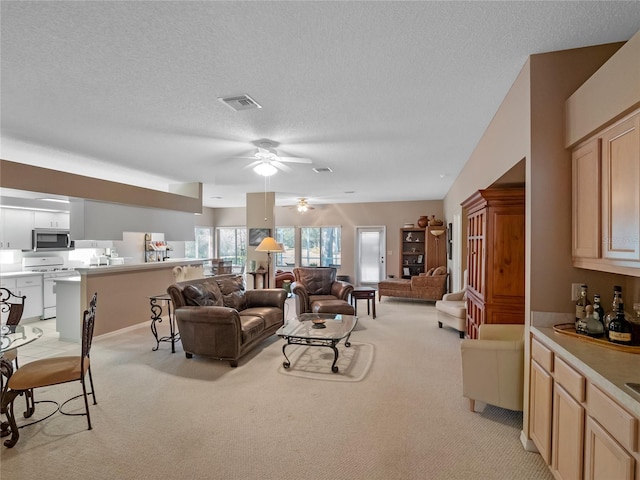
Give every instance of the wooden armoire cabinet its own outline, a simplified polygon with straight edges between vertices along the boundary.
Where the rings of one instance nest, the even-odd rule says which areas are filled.
[[[525,188],[497,188],[480,190],[461,204],[467,215],[467,264],[468,276],[467,299],[467,337],[475,339],[478,333],[479,326],[485,323],[510,324],[524,324],[525,254]]]

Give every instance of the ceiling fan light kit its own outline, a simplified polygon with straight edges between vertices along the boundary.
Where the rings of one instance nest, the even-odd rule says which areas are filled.
[[[254,172],[262,176],[266,177],[274,175],[278,171],[276,167],[272,165],[269,161],[263,161],[257,165],[253,168]]]

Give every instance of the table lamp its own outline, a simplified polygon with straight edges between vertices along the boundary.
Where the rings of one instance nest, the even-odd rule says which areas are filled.
[[[284,252],[284,248],[272,237],[265,237],[261,242],[256,248],[256,251],[263,252],[267,252],[268,257],[267,270],[267,287],[270,288],[270,276],[271,254],[273,252],[279,253]]]

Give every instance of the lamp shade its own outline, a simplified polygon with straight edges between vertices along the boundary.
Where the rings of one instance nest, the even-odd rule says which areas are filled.
[[[272,237],[265,237],[261,242],[256,248],[256,251],[267,252],[283,252],[284,250],[278,242]]]

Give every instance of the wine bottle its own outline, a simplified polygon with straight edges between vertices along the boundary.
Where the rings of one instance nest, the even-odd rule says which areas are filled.
[[[586,315],[585,322],[586,326],[585,328],[587,336],[596,337],[602,336],[604,330],[604,326],[602,322],[598,319],[598,315],[595,311],[593,305],[587,305],[585,308]]]
[[[618,305],[618,309],[616,317],[610,322],[608,336],[610,342],[625,345],[632,345],[632,327],[628,320],[625,318],[624,305],[621,301]]]
[[[582,285],[581,288],[580,295],[576,303],[575,312],[576,310],[576,320],[575,327],[577,333],[586,334],[586,326],[585,319],[586,315],[585,308],[586,306],[591,304],[587,297],[587,285]]]

